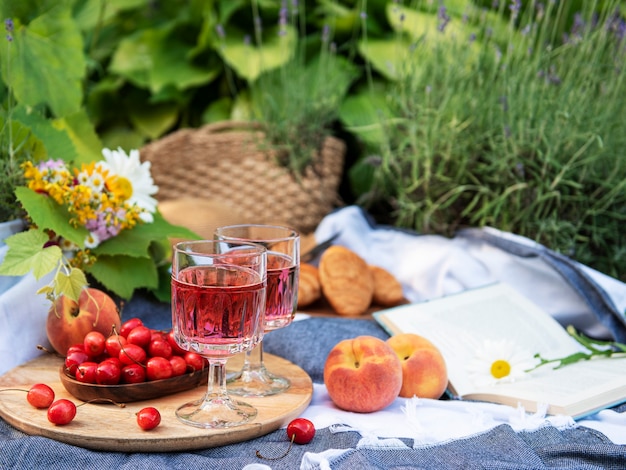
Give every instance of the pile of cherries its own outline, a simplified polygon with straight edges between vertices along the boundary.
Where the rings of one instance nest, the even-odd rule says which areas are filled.
[[[149,328],[138,318],[132,318],[122,323],[119,332],[115,332],[107,337],[99,331],[91,331],[85,337],[83,343],[70,346],[65,355],[65,372],[81,383],[105,385],[134,384],[180,376],[189,372],[201,370],[209,366],[207,360],[195,352],[182,350],[174,339],[172,331],[166,332]]]

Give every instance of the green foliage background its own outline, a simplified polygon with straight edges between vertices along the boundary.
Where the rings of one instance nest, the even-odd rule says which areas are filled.
[[[462,227],[489,225],[526,236],[622,280],[626,280],[626,244],[621,226],[626,216],[625,171],[624,43],[617,40],[624,18],[624,1],[525,1],[521,2],[482,0],[417,0],[401,2],[381,0],[306,1],[250,0],[26,0],[0,3],[0,18],[14,20],[13,42],[0,44],[2,150],[8,148],[8,126],[22,158],[59,157],[77,162],[99,157],[101,147],[137,148],[176,129],[226,119],[256,119],[268,124],[274,138],[293,153],[302,135],[314,140],[327,131],[337,134],[349,143],[343,198],[346,202],[364,205],[379,221],[450,236]],[[608,35],[605,28],[588,29],[578,38],[572,30],[580,19],[589,20],[595,11],[603,21],[614,19],[615,30]],[[285,162],[298,172],[307,161]]]

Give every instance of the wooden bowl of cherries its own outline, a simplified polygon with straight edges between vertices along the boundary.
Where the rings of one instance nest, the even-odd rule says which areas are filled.
[[[106,400],[122,403],[152,399],[194,388],[208,382],[208,362],[197,353],[186,351],[179,347],[174,339],[171,331],[167,332],[149,328],[138,318],[132,318],[122,324],[119,332],[107,337],[98,331],[91,331],[85,337],[83,343],[72,346],[66,352],[64,363],[60,370],[60,378],[63,385],[70,394],[83,401]]]

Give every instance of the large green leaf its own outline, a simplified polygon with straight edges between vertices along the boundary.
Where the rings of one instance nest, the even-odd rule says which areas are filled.
[[[340,108],[339,113],[340,119],[347,130],[355,134],[365,143],[373,149],[380,149],[388,139],[384,124],[392,121],[394,115],[387,102],[385,89],[380,86],[375,86],[353,94],[345,99]]]
[[[50,148],[51,157],[57,156],[67,161],[71,160],[74,165],[78,166],[83,163],[87,164],[93,161],[101,160],[102,156],[101,152],[102,144],[89,118],[84,110],[82,110],[62,119],[56,120],[54,124],[57,129],[64,130],[70,138],[77,150],[75,158],[68,158],[68,155],[57,154],[57,148]]]
[[[81,81],[85,75],[86,69],[82,37],[76,23],[71,19],[71,2],[61,1],[46,9],[40,15],[27,24],[20,18],[15,19],[15,28],[8,54],[1,54],[2,68],[2,77],[11,87],[19,103],[31,106],[42,104],[48,105],[56,116],[65,116],[80,109],[83,95]]]
[[[151,140],[156,139],[162,135],[175,124],[178,117],[178,113],[179,109],[177,105],[173,103],[156,104],[148,106],[140,102],[137,106],[132,106],[129,110],[129,117],[136,129]]]
[[[102,255],[114,256],[121,255],[132,257],[145,258],[150,257],[149,249],[152,242],[170,237],[177,238],[185,238],[196,239],[200,237],[193,232],[183,227],[173,225],[166,221],[158,211],[154,217],[154,222],[139,224],[132,229],[123,231],[115,237],[105,241],[92,251],[98,258]]]
[[[60,158],[66,161],[71,161],[76,159],[78,155],[75,147],[70,137],[66,131],[54,127],[52,121],[46,119],[42,116],[34,112],[27,110],[22,104],[14,109],[12,116],[13,122],[18,122],[24,126],[26,132],[28,132],[30,141],[24,150],[30,155],[30,159],[37,161],[45,159],[56,159]]]
[[[125,38],[121,41],[111,61],[109,70],[122,76],[138,86],[149,89],[154,93],[158,93],[166,87],[171,86],[182,89],[205,84],[210,82],[219,74],[220,69],[217,65],[211,66],[194,64],[187,58],[192,47],[180,40],[180,36],[171,35],[171,27],[163,27],[159,29],[147,29]]]
[[[5,242],[9,249],[6,254],[3,262],[0,266],[0,274],[11,276],[20,276],[32,272],[36,279],[40,279],[43,276],[49,273],[57,267],[62,258],[62,252],[60,248],[54,245],[43,248],[44,244],[49,240],[48,235],[41,231],[36,229],[18,233],[7,238]]]
[[[81,247],[84,247],[84,243],[88,234],[87,230],[81,227],[74,227],[69,223],[70,216],[67,210],[55,202],[52,198],[45,194],[41,194],[25,187],[17,187],[16,194],[18,199],[37,227],[43,230],[48,229],[63,237]]]
[[[256,47],[245,40],[246,34],[233,28],[228,30],[227,34],[218,50],[224,61],[241,77],[253,83],[261,73],[277,68],[287,63],[294,55],[297,43],[297,34],[294,28],[287,24],[283,33],[279,34],[278,27],[269,28],[264,37],[262,45]]]
[[[155,289],[158,285],[158,276],[157,269],[153,261],[148,258],[138,258],[127,256],[113,256],[98,256],[98,261],[85,270],[107,288],[124,299],[129,299],[135,290],[141,288]]]

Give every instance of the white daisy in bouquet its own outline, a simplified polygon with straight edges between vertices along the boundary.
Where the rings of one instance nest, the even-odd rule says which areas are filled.
[[[168,237],[196,237],[192,232],[167,223],[157,211],[157,201],[153,196],[159,191],[151,176],[149,162],[141,162],[138,150],[132,150],[128,155],[120,148],[116,150],[103,149],[103,160],[89,162],[74,167],[59,158],[38,162],[26,161],[23,166],[26,186],[16,188],[16,194],[26,213],[31,226],[30,230],[14,235],[6,240],[9,250],[0,268],[0,275],[22,275],[32,271],[36,278],[54,271],[54,281],[41,290],[52,299],[63,294],[76,299],[87,283],[87,273],[109,290],[124,298],[130,298],[135,289],[147,288],[159,293],[159,270],[166,269],[169,263]],[[168,290],[162,288],[158,297],[163,298]]]

